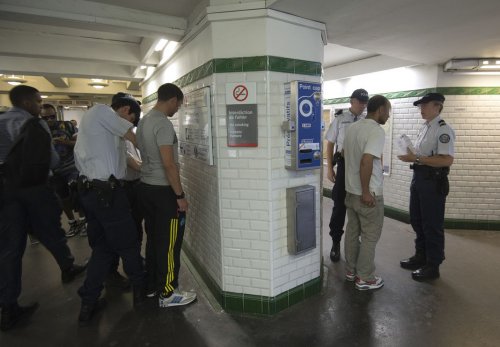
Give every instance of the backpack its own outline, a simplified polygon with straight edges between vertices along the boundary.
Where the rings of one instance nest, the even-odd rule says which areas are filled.
[[[3,173],[5,188],[22,188],[44,184],[47,182],[50,168],[51,156],[51,136],[41,124],[41,120],[37,117],[33,117],[24,123],[5,160],[3,166]]]

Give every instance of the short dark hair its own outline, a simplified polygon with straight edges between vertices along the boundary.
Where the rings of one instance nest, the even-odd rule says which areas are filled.
[[[20,107],[22,107],[23,101],[30,100],[32,100],[36,95],[36,94],[40,92],[35,88],[30,86],[24,85],[19,85],[12,88],[9,92],[9,98],[13,106]]]
[[[123,92],[119,92],[114,95],[113,94],[112,100],[112,104],[120,98],[126,97],[131,98],[133,98],[134,97],[130,94],[128,94]]]
[[[367,106],[367,113],[372,113],[376,112],[379,108],[383,106],[385,107],[389,105],[390,104],[389,100],[385,97],[381,95],[375,95],[369,99]]]
[[[174,97],[179,101],[179,100],[183,100],[184,96],[184,95],[180,88],[174,84],[170,83],[165,83],[159,87],[157,92],[158,96],[158,101],[166,101]]]
[[[138,103],[135,99],[128,97],[117,97],[119,98],[114,98],[113,102],[111,106],[113,110],[117,110],[122,107],[126,106],[130,106],[129,114],[134,113],[135,115],[135,119],[133,123],[135,125],[137,125],[137,123],[141,114],[141,109]]]
[[[55,111],[57,114],[57,111],[54,105],[46,103],[45,103],[43,104],[42,105],[42,109],[51,109]]]

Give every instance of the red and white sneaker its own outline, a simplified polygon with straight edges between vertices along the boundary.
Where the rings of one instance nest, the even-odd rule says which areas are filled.
[[[356,283],[355,285],[356,289],[361,290],[372,290],[381,288],[384,284],[383,278],[376,276],[375,275],[375,279],[370,281],[364,281],[359,278],[356,279]]]
[[[354,282],[356,279],[356,275],[353,273],[349,271],[347,271],[345,277],[347,281]]]

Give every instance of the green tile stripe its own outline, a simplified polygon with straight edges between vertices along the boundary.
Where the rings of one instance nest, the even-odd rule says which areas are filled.
[[[216,299],[225,310],[231,312],[245,313],[261,315],[272,315],[277,313],[316,294],[320,293],[322,285],[322,273],[321,276],[289,290],[275,297],[270,297],[228,292],[222,291],[218,285],[211,277],[203,266],[196,258],[188,245],[184,242],[182,249]]]
[[[448,219],[450,218],[444,220],[444,227],[447,229],[477,230],[485,230],[500,231],[500,220],[495,220],[491,221],[485,220],[456,219]],[[410,224],[410,217],[409,212],[399,209],[384,205],[384,215],[389,218],[394,219],[406,223]],[[323,188],[323,196],[326,198],[331,198],[332,190],[327,188]]]
[[[416,97],[420,97],[430,92],[438,92],[444,95],[500,95],[500,87],[439,87],[435,88],[431,88],[414,90],[393,92],[389,93],[383,93],[379,94],[391,99],[404,98]],[[324,105],[329,105],[338,104],[349,103],[350,99],[349,97],[340,97],[342,98],[324,99]]]
[[[287,58],[272,56],[255,56],[253,57],[221,58],[213,59],[189,72],[173,82],[175,84],[181,88],[208,76],[214,73],[254,72],[259,71],[268,71],[318,76],[322,76],[322,66],[320,62],[316,62]],[[156,100],[157,96],[155,92],[143,99],[143,103],[146,104]]]

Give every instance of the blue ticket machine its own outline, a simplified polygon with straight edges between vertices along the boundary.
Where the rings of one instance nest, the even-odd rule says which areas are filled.
[[[322,149],[321,135],[322,127],[322,102],[321,83],[295,81],[285,84],[285,120],[283,124],[283,128],[285,132],[285,165],[287,169],[294,170],[300,170],[317,169],[322,167],[322,157],[321,153]]]

